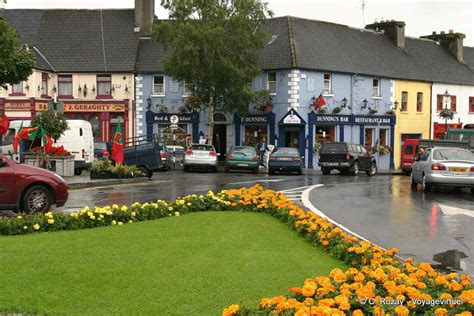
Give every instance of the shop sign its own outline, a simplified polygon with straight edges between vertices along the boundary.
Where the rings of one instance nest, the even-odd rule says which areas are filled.
[[[293,112],[292,112],[284,118],[283,123],[286,124],[301,124],[301,120],[298,115],[297,115]]]
[[[164,114],[155,114],[155,122],[162,123],[170,123],[174,124],[181,123],[191,123],[191,115],[187,114],[170,114],[166,113]]]
[[[24,101],[26,102],[6,102],[5,105],[5,111],[30,111],[30,102],[28,101]]]
[[[367,124],[368,125],[381,124],[388,125],[395,124],[395,117],[385,116],[369,116],[347,115],[329,115],[323,114],[325,115],[316,115],[315,123],[330,125],[331,124],[342,124],[359,125],[363,125]]]
[[[125,105],[117,103],[64,103],[64,112],[125,112]]]
[[[44,111],[48,110],[48,103],[44,102],[35,102],[35,110],[38,111]]]
[[[349,123],[350,121],[350,117],[348,116],[333,116],[327,115],[329,116],[317,116],[316,121],[319,122],[323,122],[340,123]]]
[[[268,119],[267,115],[263,115],[259,116],[251,116],[243,117],[242,119],[242,123],[245,124],[266,124],[268,123]]]
[[[391,122],[390,118],[388,117],[355,117],[354,120],[355,124],[390,124]]]

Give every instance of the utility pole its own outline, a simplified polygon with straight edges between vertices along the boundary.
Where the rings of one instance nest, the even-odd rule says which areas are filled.
[[[365,0],[362,0],[361,9],[362,7],[362,18],[363,24],[362,26],[364,29],[365,25],[365,9],[366,3],[365,5]]]

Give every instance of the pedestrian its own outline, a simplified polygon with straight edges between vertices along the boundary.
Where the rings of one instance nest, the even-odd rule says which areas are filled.
[[[263,166],[263,159],[266,151],[269,150],[267,145],[265,137],[263,137],[261,141],[257,146],[257,150],[259,155],[259,162],[260,166]]]

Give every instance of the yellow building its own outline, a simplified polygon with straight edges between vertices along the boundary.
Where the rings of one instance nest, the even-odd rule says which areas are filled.
[[[405,139],[422,138],[429,138],[430,132],[430,111],[431,83],[424,82],[395,80],[394,100],[399,103],[396,112],[396,120],[394,146],[394,165],[395,169],[400,169],[402,143]]]

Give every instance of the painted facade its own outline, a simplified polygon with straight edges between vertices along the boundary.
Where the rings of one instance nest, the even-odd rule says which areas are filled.
[[[72,119],[82,119],[90,121],[93,127],[95,141],[107,141],[113,138],[116,126],[120,117],[122,124],[122,129],[126,138],[134,135],[134,112],[132,108],[134,97],[134,85],[133,74],[129,73],[110,74],[110,94],[106,96],[99,95],[97,84],[98,74],[74,73],[64,74],[71,76],[71,95],[61,97],[59,89],[58,77],[63,74],[51,73],[34,70],[33,74],[25,81],[19,84],[15,89],[11,86],[0,91],[0,111],[4,109],[11,120],[30,119],[35,116],[37,111],[45,110],[52,107],[51,103],[56,95],[58,103],[62,103],[63,107],[57,110],[63,110],[66,117]]]
[[[431,99],[431,84],[423,82],[395,80],[394,100],[398,102],[398,106],[396,111],[397,123],[395,127],[395,135],[393,147],[394,159],[394,165],[395,169],[400,169],[401,151],[402,144],[405,139],[421,138],[428,139],[430,136],[430,121],[431,109],[430,105]]]
[[[446,104],[442,98],[446,91],[452,97],[448,101],[447,107],[451,109],[454,113],[453,120],[447,120],[448,128],[461,128],[469,124],[474,124],[474,86],[459,85],[434,83],[432,88],[431,103],[431,135],[433,139],[442,139],[443,136],[446,130],[446,123],[445,119],[439,117],[440,110],[445,108]]]

